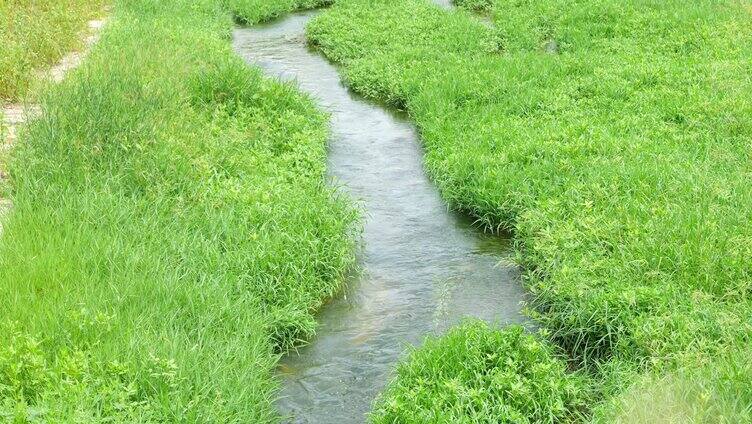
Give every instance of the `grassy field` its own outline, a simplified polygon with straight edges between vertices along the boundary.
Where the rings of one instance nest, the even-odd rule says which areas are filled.
[[[68,52],[80,47],[82,43],[81,32],[86,29],[87,21],[101,14],[105,0],[0,0],[0,101],[16,101],[23,98],[35,81],[35,71],[46,68],[60,60]]]
[[[312,313],[337,290],[352,263],[358,215],[347,199],[325,186],[324,165],[328,127],[326,117],[292,86],[268,80],[233,54],[228,44],[233,12],[243,16],[243,5],[211,0],[123,0],[114,3],[112,18],[87,62],[40,98],[43,114],[22,133],[10,162],[14,208],[3,228],[0,250],[0,420],[19,422],[199,422],[248,423],[275,422],[275,384],[271,375],[279,353],[312,336],[315,325]]]
[[[724,395],[724,384],[747,379],[748,345],[752,331],[752,208],[752,158],[752,3],[734,0],[616,2],[611,0],[543,1],[466,1],[464,6],[492,17],[493,25],[487,25],[469,13],[444,11],[425,0],[341,0],[309,25],[308,38],[333,60],[341,64],[348,84],[364,95],[407,110],[419,126],[425,146],[427,169],[452,207],[470,212],[490,227],[513,230],[533,299],[531,314],[548,332],[548,338],[569,355],[569,362],[593,377],[596,396],[605,399],[603,409],[640,401],[633,394],[671,375],[704,377],[702,396],[729,413],[725,422],[746,422],[752,419],[749,385],[732,396]],[[416,406],[399,397],[400,388],[416,383],[403,371],[381,404],[396,404],[407,416]],[[490,412],[467,422],[514,421]],[[429,366],[433,361],[417,355],[409,367]],[[596,406],[595,419],[603,419],[609,412]]]
[[[534,299],[530,313],[544,329],[538,336],[469,322],[411,352],[373,411],[374,423],[613,422],[752,422],[750,339],[752,335],[752,184],[752,5],[746,0],[653,1],[577,0],[465,0],[458,5],[492,18],[489,26],[466,11],[447,12],[423,0],[341,0],[309,25],[308,38],[341,66],[348,84],[364,95],[407,110],[419,126],[426,149],[426,168],[452,207],[469,212],[490,227],[512,230]],[[337,290],[353,259],[357,214],[348,201],[324,185],[326,117],[291,86],[267,80],[231,53],[228,40],[233,20],[254,23],[329,1],[211,0],[116,0],[113,18],[87,63],[60,85],[40,95],[44,115],[24,132],[10,160],[13,207],[0,239],[0,393],[0,419],[19,422],[275,422],[273,370],[278,354],[310,337],[316,328],[312,313]],[[35,20],[33,26],[4,23],[0,46],[1,98],[16,98],[28,89],[30,70],[56,60],[54,55],[75,45],[48,23],[58,18],[69,37],[86,21],[85,2],[48,2],[70,16]],[[0,4],[3,17],[35,17],[7,1]],[[28,47],[34,31],[42,31],[55,48]]]

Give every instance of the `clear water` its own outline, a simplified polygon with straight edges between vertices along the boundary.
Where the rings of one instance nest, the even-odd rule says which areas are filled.
[[[294,81],[331,114],[332,131],[330,140],[328,169],[334,185],[343,187],[353,198],[362,202],[366,211],[362,250],[359,254],[361,272],[350,281],[344,293],[324,307],[318,316],[320,327],[310,345],[288,355],[281,361],[278,374],[282,384],[278,408],[289,423],[363,423],[372,402],[388,380],[397,362],[411,345],[419,344],[426,335],[439,333],[466,317],[475,317],[501,325],[512,322],[525,322],[520,310],[525,295],[516,268],[511,264],[509,240],[477,230],[469,219],[449,211],[423,169],[421,147],[416,129],[405,117],[358,97],[342,84],[336,68],[305,44],[304,27],[315,11],[293,15],[271,24],[235,30],[234,47],[249,63],[259,66],[269,75]]]

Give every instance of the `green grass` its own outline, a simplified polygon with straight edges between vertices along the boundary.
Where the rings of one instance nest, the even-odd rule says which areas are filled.
[[[640,376],[633,376],[628,381],[635,381],[623,393],[600,405],[595,412],[595,423],[639,424],[666,423],[678,424],[691,423],[748,423],[752,414],[752,393],[749,389],[749,383],[752,378],[752,363],[749,359],[752,352],[747,347],[742,349],[731,349],[715,357],[693,362],[686,367],[661,375],[656,373]]]
[[[261,423],[278,420],[272,402],[277,393],[272,374],[279,353],[311,337],[316,327],[312,313],[339,288],[353,260],[357,214],[346,199],[326,186],[324,171],[328,126],[326,116],[292,86],[267,79],[232,53],[228,39],[233,19],[222,3],[214,0],[123,0],[115,3],[112,18],[87,62],[41,98],[43,115],[23,132],[10,161],[14,208],[4,225],[0,248],[0,418],[22,422],[186,422]]]
[[[68,52],[81,46],[83,40],[81,32],[87,28],[87,21],[102,13],[103,0],[0,0],[0,100],[11,101],[20,100],[34,83],[36,71],[46,68],[57,62]]]
[[[334,0],[229,0],[223,0],[223,3],[232,11],[237,20],[246,24],[253,24],[278,18],[289,12],[306,9],[331,5]]]
[[[437,338],[429,337],[419,349],[415,349],[398,367],[395,380],[377,401],[370,421],[377,424],[410,423],[535,423],[572,420],[584,409],[588,396],[584,376],[567,372],[566,364],[547,343],[525,333],[523,327],[511,326],[498,331],[481,322],[470,321],[452,329],[444,336]]]
[[[752,6],[747,0],[655,1],[461,1],[461,5],[494,17],[490,28],[465,12],[447,12],[421,0],[341,0],[309,26],[309,39],[341,65],[348,84],[365,95],[407,110],[420,127],[426,150],[426,168],[451,206],[473,214],[490,227],[513,230],[534,300],[531,311],[555,346],[515,328],[500,331],[469,323],[413,351],[374,408],[373,422],[563,422],[593,418],[594,422],[752,420],[748,344],[751,338],[752,230],[749,144],[752,136]],[[0,372],[0,417],[18,422],[274,422],[272,372],[278,354],[310,337],[316,327],[312,313],[336,291],[353,259],[355,211],[324,183],[326,118],[290,85],[269,81],[232,54],[228,44],[232,15],[250,24],[324,2],[215,0],[122,0],[115,3],[115,16],[92,56],[60,86],[42,96],[44,116],[29,127],[11,158],[13,209],[0,240]],[[558,55],[545,50],[555,40]]]
[[[550,333],[550,339],[598,378],[597,392],[616,396],[631,383],[620,376],[689,368],[735,346],[749,343],[752,333],[750,288],[752,280],[752,186],[750,180],[752,125],[752,6],[748,1],[731,0],[618,2],[613,0],[464,2],[491,15],[495,25],[488,27],[465,11],[447,12],[423,0],[341,0],[309,25],[308,38],[333,60],[341,64],[348,84],[361,94],[406,109],[419,126],[425,146],[426,168],[452,207],[470,212],[490,227],[513,230],[533,299],[531,313]],[[558,44],[558,55],[546,51],[550,42]]]

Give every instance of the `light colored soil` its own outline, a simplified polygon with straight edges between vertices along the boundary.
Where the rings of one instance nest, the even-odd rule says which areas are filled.
[[[38,104],[11,103],[2,105],[0,129],[0,187],[7,182],[8,176],[5,166],[8,153],[16,141],[20,127],[26,122],[39,116],[41,109]],[[98,40],[107,19],[89,20],[88,29],[81,35],[84,39],[84,47],[79,51],[72,52],[63,57],[60,62],[49,69],[41,70],[38,75],[41,78],[57,83],[61,82],[69,71],[79,66]],[[10,200],[1,198],[2,194],[0,190],[0,233],[2,229],[2,218],[12,206]]]
[[[103,19],[89,21],[88,26],[88,34],[84,40],[84,49],[77,52],[72,52],[67,55],[56,65],[42,74],[56,83],[61,82],[67,72],[79,66],[94,44],[98,41],[100,33],[106,21]]]

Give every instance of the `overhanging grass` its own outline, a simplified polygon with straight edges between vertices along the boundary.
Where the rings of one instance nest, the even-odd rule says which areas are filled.
[[[82,40],[81,33],[86,27],[86,22],[100,13],[105,2],[101,0],[0,0],[0,100],[13,101],[18,100],[26,94],[34,80],[34,72],[50,66],[61,59],[66,53],[81,46]]]
[[[580,1],[468,2],[494,15],[495,27],[487,28],[464,12],[447,12],[422,0],[341,1],[310,24],[308,36],[327,56],[342,64],[349,85],[363,94],[407,109],[420,128],[426,151],[426,167],[452,207],[469,211],[491,227],[514,229],[529,285],[535,296],[533,315],[577,362],[606,377],[609,394],[629,383],[615,378],[623,373],[609,370],[686,367],[749,341],[752,332],[750,292],[752,224],[749,145],[752,140],[752,8],[748,1],[653,2]],[[552,55],[547,47],[553,41],[558,46]]]
[[[331,5],[334,0],[229,0],[222,0],[226,7],[232,10],[237,20],[246,24],[253,24],[277,18],[285,14],[293,11]]]
[[[355,210],[324,184],[326,117],[292,86],[265,79],[232,53],[227,39],[231,26],[230,14],[215,0],[125,0],[115,3],[113,18],[87,63],[42,98],[43,115],[23,133],[11,161],[14,208],[0,238],[0,320],[4,342],[0,349],[0,417],[58,422],[269,422],[277,419],[272,404],[276,389],[271,374],[278,353],[313,335],[313,312],[336,291],[353,260]]]
[[[413,351],[398,367],[395,380],[376,403],[370,419],[377,424],[441,423],[452,424],[565,422],[576,419],[580,411],[585,409],[588,396],[584,376],[566,371],[566,364],[546,342],[524,332],[521,326],[511,326],[501,330],[490,329],[486,323],[471,321],[454,328],[440,338],[429,337],[421,347]]]

